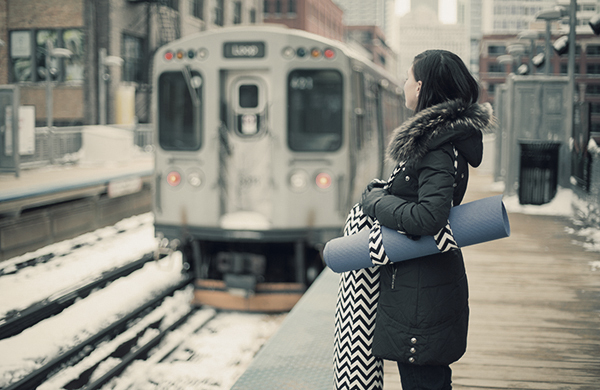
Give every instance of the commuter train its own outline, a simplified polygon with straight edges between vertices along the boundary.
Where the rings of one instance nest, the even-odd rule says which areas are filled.
[[[153,206],[156,235],[169,241],[184,254],[184,263],[195,276],[194,303],[226,309],[269,312],[289,310],[323,268],[321,249],[328,240],[340,235],[348,212],[370,179],[383,176],[386,169],[383,156],[387,136],[405,116],[402,92],[394,78],[345,44],[302,31],[273,26],[245,26],[219,29],[187,36],[161,47],[155,55],[153,66],[153,99],[155,131],[155,186]]]

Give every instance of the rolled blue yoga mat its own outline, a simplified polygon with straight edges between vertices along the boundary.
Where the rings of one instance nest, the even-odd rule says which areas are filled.
[[[459,247],[464,247],[510,236],[510,226],[506,210],[502,200],[502,195],[497,195],[463,204],[452,208],[450,213],[449,220],[454,237]],[[373,266],[369,253],[369,229],[364,229],[357,234],[333,239],[326,244],[323,254],[324,260],[328,267],[339,273]],[[392,263],[438,253],[440,253],[432,236],[424,236],[415,241],[396,231],[382,226],[383,247]]]

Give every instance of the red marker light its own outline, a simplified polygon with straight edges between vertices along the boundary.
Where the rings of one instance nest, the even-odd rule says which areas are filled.
[[[176,171],[171,171],[167,176],[167,180],[168,184],[174,187],[178,186],[181,182],[181,175]]]
[[[165,51],[164,58],[169,61],[173,59],[173,53],[171,51],[167,51],[166,53]]]
[[[319,188],[324,189],[326,189],[330,187],[332,183],[332,180],[330,175],[326,173],[322,172],[323,173],[319,173],[316,177],[316,184]]]
[[[326,49],[324,52],[324,57],[328,59],[333,59],[335,57],[335,53],[333,49]]]

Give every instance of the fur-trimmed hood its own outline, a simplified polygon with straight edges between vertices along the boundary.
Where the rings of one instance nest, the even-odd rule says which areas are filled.
[[[406,121],[394,131],[387,149],[387,157],[397,163],[404,161],[410,166],[418,163],[428,151],[436,148],[448,142],[452,142],[461,154],[466,158],[470,165],[476,167],[481,163],[483,150],[482,145],[482,133],[490,132],[495,122],[490,103],[468,105],[461,100],[453,100],[433,106],[421,111]]]

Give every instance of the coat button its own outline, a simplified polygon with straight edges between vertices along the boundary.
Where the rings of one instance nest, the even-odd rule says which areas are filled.
[[[416,349],[413,347],[411,347],[410,352],[411,353],[413,354],[416,353]]]
[[[414,357],[411,357],[407,360],[411,363],[414,363],[415,362],[415,358]]]
[[[416,344],[417,343],[417,339],[414,337],[410,339],[410,341],[412,344]]]
[[[408,182],[410,179],[409,175],[408,177],[407,175],[405,178],[405,182],[406,180]]]

